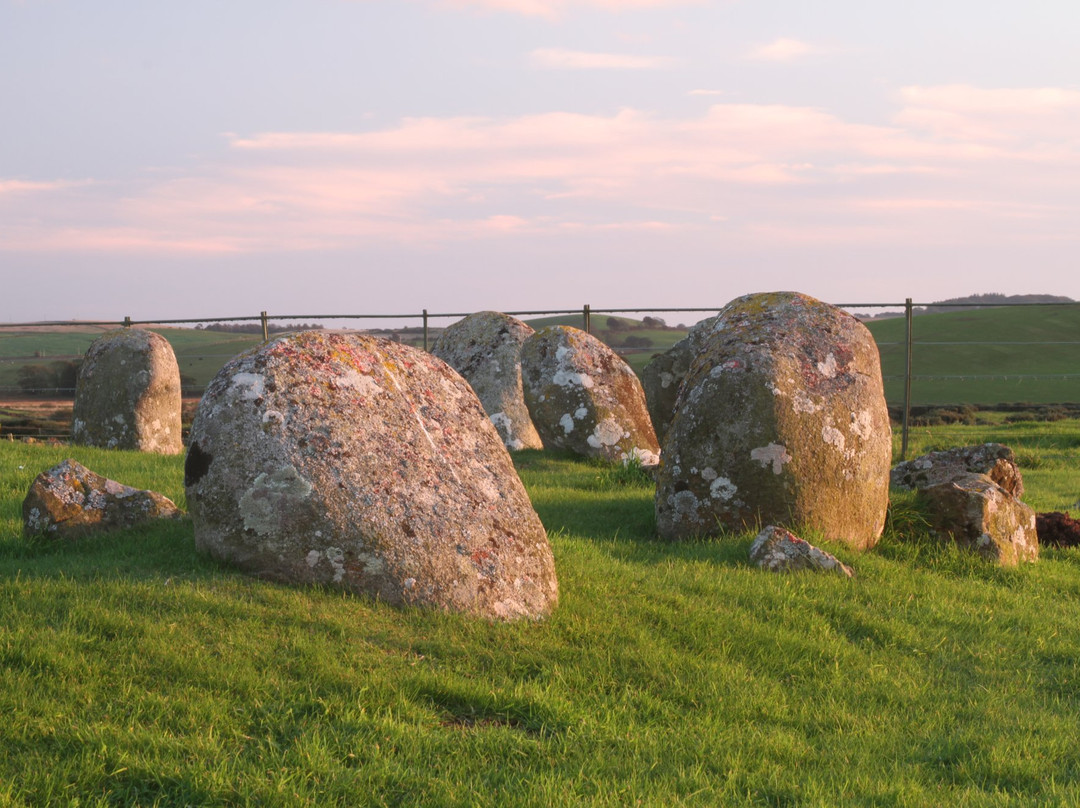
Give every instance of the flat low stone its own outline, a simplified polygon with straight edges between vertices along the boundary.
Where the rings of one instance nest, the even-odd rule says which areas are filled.
[[[802,570],[836,572],[850,578],[855,576],[853,569],[830,554],[798,537],[786,529],[771,525],[765,527],[757,536],[750,549],[750,560],[762,569],[774,572],[794,572]]]
[[[984,474],[967,473],[952,477],[949,481],[922,488],[919,493],[928,502],[934,528],[941,534],[949,537],[958,544],[1004,566],[1015,566],[1021,562],[1037,561],[1039,549],[1035,512]]]
[[[79,368],[73,411],[72,438],[76,444],[167,454],[182,453],[180,374],[174,352],[167,340],[154,332],[129,328],[106,332],[91,344]]]
[[[156,519],[175,519],[183,515],[180,509],[166,497],[153,491],[135,489],[99,475],[71,458],[38,475],[32,484],[22,506],[23,526],[25,535],[43,535],[64,538],[77,538],[91,533],[129,527]]]
[[[468,383],[442,360],[410,346],[366,336],[314,331],[280,337],[229,362],[208,385],[193,422],[184,480],[198,548],[253,575],[293,584],[320,584],[368,595],[392,604],[413,604],[501,620],[542,617],[556,607],[558,592],[553,558],[545,530],[531,504],[503,442]]]
[[[609,347],[588,333],[568,326],[550,326],[530,336],[522,346],[522,376],[525,401],[545,448],[566,449],[584,456],[625,463],[634,459],[647,467],[658,463],[660,448],[649,416],[641,383],[629,365]]]
[[[1015,497],[1022,498],[1024,491],[1022,476],[1012,449],[999,443],[987,443],[980,445],[960,447],[929,453],[894,466],[890,474],[891,486],[903,489],[920,489],[946,482],[958,476],[971,473],[984,474]]]
[[[542,449],[543,444],[532,422],[523,396],[520,356],[522,343],[535,332],[529,325],[508,315],[497,312],[487,311],[472,314],[448,326],[439,336],[432,348],[432,354],[446,362],[469,382],[509,450],[514,451],[524,449]]]

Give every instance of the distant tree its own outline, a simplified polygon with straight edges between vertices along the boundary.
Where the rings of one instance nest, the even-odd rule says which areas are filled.
[[[626,338],[623,343],[624,346],[630,348],[645,348],[653,346],[653,340],[649,337],[637,335],[631,335]]]
[[[28,364],[20,367],[17,373],[17,384],[23,392],[31,394],[43,394],[56,386],[56,377],[54,371],[44,364]]]
[[[77,384],[78,372],[81,361],[74,361],[62,360],[53,362],[50,366],[55,376],[55,386],[64,392],[69,392],[73,394]]]
[[[627,330],[628,325],[624,320],[610,315],[606,320],[606,325],[609,331],[620,331]]]
[[[666,323],[664,319],[650,316],[647,316],[642,319],[642,326],[649,329],[662,329],[666,328]]]

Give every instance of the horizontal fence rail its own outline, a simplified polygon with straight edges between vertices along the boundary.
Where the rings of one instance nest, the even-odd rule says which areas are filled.
[[[1033,367],[1015,368],[1000,372],[966,372],[961,368],[934,369],[925,352],[936,358],[943,351],[1029,348],[1034,352],[1067,351],[1071,363],[1080,369],[1080,339],[1070,339],[1074,334],[1061,334],[1061,338],[1022,340],[1003,333],[1002,339],[915,339],[916,323],[920,316],[969,309],[1000,309],[1020,307],[1080,307],[1080,303],[1054,302],[979,303],[913,303],[911,298],[895,303],[834,303],[844,310],[862,313],[885,310],[890,317],[904,322],[901,338],[877,341],[882,355],[900,352],[903,362],[891,361],[894,371],[883,375],[892,408],[900,413],[902,433],[902,455],[906,457],[909,426],[913,404],[912,389],[923,383],[993,384],[1011,393],[1023,392],[1024,384],[1037,381],[1068,383],[1080,378],[1080,372],[1040,372]],[[178,327],[190,327],[223,336],[267,340],[272,335],[289,331],[289,324],[365,323],[354,331],[390,332],[429,351],[436,324],[460,319],[473,312],[444,312],[423,310],[401,313],[273,314],[263,311],[256,315],[213,317],[138,319],[128,316],[115,320],[59,321],[0,323],[0,333],[18,331],[20,336],[57,328]],[[596,308],[586,304],[579,308],[518,310],[504,312],[515,317],[549,317],[574,318],[588,333],[607,330],[594,328],[594,316],[699,314],[705,316],[716,314],[722,306]],[[4,384],[13,374],[3,368],[58,362],[76,363],[83,355],[69,351],[50,355],[39,351],[0,356],[0,398],[28,394],[42,397],[71,398],[75,392],[71,384]],[[208,361],[208,367],[235,356],[236,352],[214,352],[183,355],[190,364]],[[629,358],[664,350],[651,346],[618,345],[615,350]],[[253,333],[204,329],[205,325],[231,325],[244,323],[258,324]],[[1080,389],[1071,389],[1057,404],[1080,402]],[[190,397],[201,395],[202,386],[187,383],[183,392]],[[660,319],[658,328],[674,330]],[[916,364],[915,349],[921,353]]]

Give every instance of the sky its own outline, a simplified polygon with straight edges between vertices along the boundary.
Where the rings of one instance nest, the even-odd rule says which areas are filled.
[[[1080,50],[1080,4],[1072,0],[818,0],[97,0],[0,0],[0,322],[81,319],[147,319],[329,314],[650,307],[716,307],[749,292],[795,290],[835,303],[925,302],[974,293],[1080,295]]]

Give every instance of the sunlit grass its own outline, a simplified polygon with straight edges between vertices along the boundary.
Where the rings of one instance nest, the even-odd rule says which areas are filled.
[[[560,608],[545,622],[504,625],[383,604],[322,589],[285,587],[243,577],[195,553],[190,522],[121,531],[67,545],[28,541],[19,534],[19,504],[35,473],[70,455],[112,478],[183,500],[181,458],[0,442],[0,799],[0,805],[805,805],[810,806],[1075,805],[1080,798],[1080,551],[1050,549],[1037,564],[1005,571],[931,539],[913,497],[898,494],[882,544],[864,555],[830,546],[859,576],[766,575],[747,564],[750,535],[672,545],[655,540],[650,478],[552,452],[520,452],[515,462],[552,539],[561,588]],[[996,433],[940,428],[917,436],[919,449],[1000,438],[1023,454],[1030,502],[1054,502],[1065,495],[1054,479],[1068,467],[1077,423],[1056,431],[1008,425]]]

